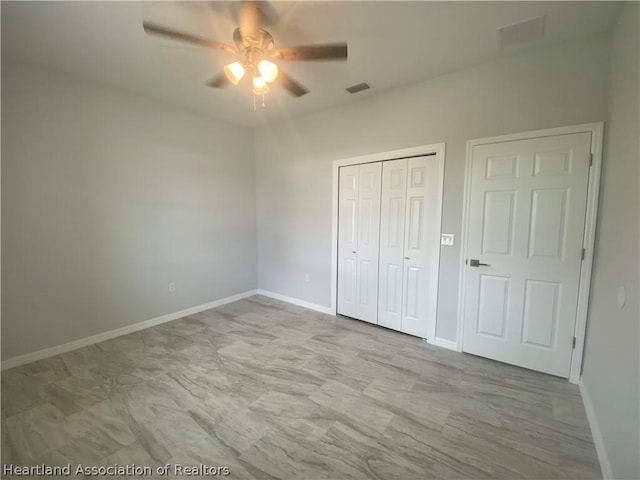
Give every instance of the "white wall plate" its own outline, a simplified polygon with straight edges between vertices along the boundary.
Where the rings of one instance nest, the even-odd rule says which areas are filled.
[[[441,245],[446,246],[453,246],[454,244],[454,234],[442,234],[441,237]]]

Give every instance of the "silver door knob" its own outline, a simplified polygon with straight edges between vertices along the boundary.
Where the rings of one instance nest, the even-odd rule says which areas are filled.
[[[488,266],[490,265],[486,263],[482,263],[477,259],[470,259],[469,262],[469,266],[473,267]]]

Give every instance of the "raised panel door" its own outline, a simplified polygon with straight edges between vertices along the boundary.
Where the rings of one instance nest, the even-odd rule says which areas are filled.
[[[468,262],[466,269],[463,351],[521,366],[565,377],[569,375],[581,270],[584,227],[590,159],[591,133],[579,133],[481,145],[473,147],[468,232],[467,257],[485,265],[475,266]]]
[[[401,330],[402,320],[402,302],[404,267],[406,189],[407,177],[407,159],[383,161],[382,188],[380,250],[380,269],[378,315],[378,324],[397,330]]]

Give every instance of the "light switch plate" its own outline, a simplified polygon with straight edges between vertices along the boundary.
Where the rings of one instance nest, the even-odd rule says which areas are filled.
[[[442,234],[441,237],[441,245],[446,246],[453,246],[454,244],[454,234]]]

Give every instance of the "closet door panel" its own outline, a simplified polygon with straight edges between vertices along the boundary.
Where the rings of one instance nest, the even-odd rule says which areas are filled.
[[[437,295],[437,268],[439,252],[439,188],[440,176],[438,159],[434,155],[344,167],[339,171],[338,266],[338,313],[425,338],[434,331]]]
[[[435,298],[432,292],[436,286],[431,284],[435,266],[433,261],[434,251],[439,252],[438,234],[440,226],[435,223],[438,217],[438,166],[435,156],[408,159],[406,198],[403,285],[403,314],[401,330],[407,333],[425,338],[429,329],[429,322],[435,322]]]
[[[372,323],[377,323],[378,315],[378,286],[379,252],[381,188],[382,162],[359,165],[358,213],[357,270],[358,293],[357,300],[357,313],[356,318]]]
[[[338,313],[348,316],[357,317],[357,278],[358,218],[358,200],[359,166],[340,167],[339,176],[338,247]]]
[[[405,211],[406,199],[407,159],[401,160],[387,161],[383,163],[382,184],[380,243],[380,271],[378,311],[378,324],[400,331],[402,318],[403,266],[405,235]]]

